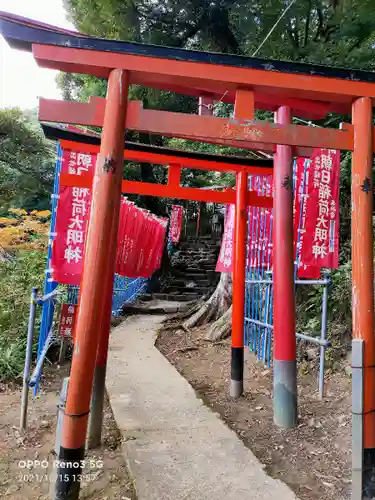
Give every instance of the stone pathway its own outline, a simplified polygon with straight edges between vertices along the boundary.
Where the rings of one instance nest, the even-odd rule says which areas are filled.
[[[227,427],[218,416],[205,406],[188,383],[154,346],[156,332],[164,318],[145,315],[130,317],[112,331],[108,362],[107,389],[116,421],[125,442],[123,447],[139,500],[266,500],[296,500],[294,493],[283,483],[268,477],[263,467],[250,450],[246,448],[236,434]]]

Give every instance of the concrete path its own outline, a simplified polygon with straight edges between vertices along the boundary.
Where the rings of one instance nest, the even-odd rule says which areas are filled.
[[[188,383],[154,346],[156,331],[164,318],[160,317],[140,315],[131,317],[114,329],[111,338],[108,364],[107,389],[118,426],[125,440],[124,450],[139,500],[296,500],[294,493],[283,483],[269,477],[253,454],[221,420],[219,416],[205,406]]]

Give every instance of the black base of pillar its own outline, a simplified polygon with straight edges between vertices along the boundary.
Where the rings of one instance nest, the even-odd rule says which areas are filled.
[[[234,398],[239,398],[243,393],[243,382],[244,360],[244,351],[243,347],[232,347],[231,352],[231,377],[230,392],[230,396]]]
[[[82,467],[83,465],[85,448],[84,447],[77,449],[68,449],[61,446],[60,451],[57,468],[54,500],[78,500],[79,496],[81,477],[82,479]]]
[[[375,499],[375,449],[364,449],[363,462],[363,490],[365,499]]]

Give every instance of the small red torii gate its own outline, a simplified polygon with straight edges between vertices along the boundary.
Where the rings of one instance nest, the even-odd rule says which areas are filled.
[[[207,160],[194,160],[187,158],[180,158],[167,155],[160,155],[156,153],[142,152],[124,149],[124,160],[129,160],[159,164],[164,164],[168,166],[168,179],[167,184],[122,180],[121,187],[122,193],[189,200],[225,204],[236,204],[236,191],[231,188],[225,188],[221,191],[210,189],[204,189],[181,186],[181,168],[195,168],[205,170],[244,172],[248,175],[272,175],[273,167],[247,166],[211,162]],[[85,174],[78,177],[70,174],[60,173],[60,185],[82,187],[91,187],[93,182],[93,176]],[[62,148],[77,152],[82,151],[99,154],[100,146],[70,141],[62,139],[60,143]],[[272,198],[260,195],[252,191],[247,191],[246,198],[246,205],[272,208]]]
[[[90,345],[98,346],[99,340],[98,323],[107,329],[109,304],[107,296],[103,304],[103,281],[107,290],[114,274],[115,245],[107,243],[114,241],[117,230],[122,177],[123,139],[125,128],[169,136],[274,152],[274,422],[288,428],[297,422],[295,315],[293,269],[292,156],[302,148],[319,147],[352,151],[352,205],[353,357],[356,361],[353,377],[353,425],[353,489],[360,499],[364,490],[373,497],[375,468],[375,374],[374,295],[372,162],[374,149],[372,110],[375,99],[375,73],[346,70],[303,64],[266,60],[107,40],[96,39],[9,15],[0,12],[0,31],[12,47],[29,50],[41,66],[68,72],[89,74],[108,79],[108,93],[99,118],[103,133],[93,184],[93,197],[81,286],[81,303],[76,329],[76,342],[63,424],[62,444],[59,457],[62,465],[58,473],[69,479],[66,483],[57,483],[58,498],[78,499],[80,468],[67,467],[68,463],[80,464],[83,457],[95,363]],[[246,219],[247,171],[237,172],[233,305],[233,326],[231,389],[234,396],[242,393],[243,371],[243,325],[244,230]],[[235,103],[235,116],[233,120],[141,109],[140,105],[128,104],[128,88],[132,83],[197,96],[207,95],[219,101],[222,97]],[[320,130],[291,124],[293,114],[325,116],[327,112],[352,113],[352,125],[344,125],[341,130],[329,129]],[[276,111],[276,124],[254,121],[254,110],[258,105]],[[65,118],[58,116],[54,121],[61,122]]]

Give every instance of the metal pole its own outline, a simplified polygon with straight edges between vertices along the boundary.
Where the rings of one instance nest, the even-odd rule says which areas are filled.
[[[322,309],[321,332],[321,342],[323,343],[327,338],[327,325],[328,291],[328,283],[326,283],[323,288],[322,301]],[[319,396],[321,400],[324,396],[324,386],[325,364],[325,354],[326,346],[322,344],[320,348],[320,356],[319,379]],[[325,280],[328,281],[328,273],[325,273],[324,276]]]
[[[38,289],[33,287],[31,294],[30,305],[29,320],[28,325],[27,340],[25,360],[23,380],[23,385],[21,405],[20,428],[22,430],[26,430],[29,387],[28,383],[30,371],[32,355],[33,339],[35,322],[37,302],[37,297]]]
[[[198,202],[197,215],[197,222],[196,231],[196,235],[197,239],[199,237],[200,227],[201,209],[201,204],[202,203]]]
[[[115,262],[117,247],[117,229],[112,221],[112,228],[108,256],[108,263],[113,262],[113,265],[110,267],[106,286],[103,287],[105,292],[103,306],[101,321],[99,329],[100,333],[96,361],[90,407],[90,414],[88,430],[87,443],[88,449],[93,449],[99,447],[101,443],[103,414],[105,391],[106,370],[112,310],[112,304],[114,284],[113,276],[115,271]]]
[[[65,377],[63,380],[59,399],[58,410],[57,426],[56,431],[55,446],[55,450],[56,456],[59,456],[61,443],[61,439],[63,420],[65,409],[69,381],[69,377]]]
[[[375,498],[375,350],[374,327],[374,279],[373,246],[373,186],[372,177],[373,173],[372,114],[372,103],[370,98],[359,98],[353,103],[352,112],[352,119],[354,127],[354,148],[352,158],[352,297],[353,339],[362,339],[364,344],[364,485],[365,494],[370,498]],[[354,385],[351,390],[355,391]]]
[[[45,358],[47,354],[48,350],[50,346],[53,333],[53,325],[52,325],[50,330],[48,333],[47,337],[46,337],[43,349],[40,354],[37,362],[33,372],[29,378],[29,387],[35,387],[38,382],[40,378]]]
[[[363,485],[364,431],[364,417],[363,413],[364,407],[364,372],[363,368],[364,362],[364,341],[360,339],[353,339],[352,344],[352,432],[352,500],[362,500],[363,496]]]
[[[61,169],[62,157],[62,150],[58,142],[57,151],[57,157],[55,171],[53,194],[51,197],[51,218],[47,254],[47,258],[45,274],[44,287],[43,295],[46,295],[57,288],[58,284],[57,282],[53,282],[53,272],[51,268],[51,264],[53,251],[53,243],[55,236],[56,218],[58,202],[59,182],[59,178]],[[54,312],[54,302],[46,301],[43,305],[42,309],[40,331],[38,345],[38,359],[43,350],[45,341],[52,324]],[[38,392],[38,383],[36,383],[33,392],[34,398]]]
[[[88,419],[99,337],[99,328],[106,289],[103,296],[103,286],[109,277],[105,275],[108,270],[108,245],[112,231],[112,223],[117,232],[123,170],[123,148],[129,79],[125,70],[113,69],[109,77],[101,145],[95,169],[94,183],[92,189],[92,205],[86,240],[84,262],[80,291],[80,303],[75,332],[75,342],[63,424],[55,493],[55,500],[79,500],[80,478],[84,454]]]
[[[203,95],[199,97],[198,108],[198,114],[205,116],[213,116],[214,112],[214,101],[212,96],[208,95]],[[196,233],[196,237],[198,238],[200,233],[201,225],[201,206],[203,204],[199,201],[198,206],[197,222]]]
[[[304,334],[299,333],[295,333],[297,339],[306,341],[315,344],[322,346],[325,346],[326,348],[331,347],[331,342],[328,340],[323,340],[320,338],[316,337],[312,337]],[[257,325],[266,329],[272,330],[275,328],[272,324],[246,317],[245,321],[251,324]]]
[[[295,306],[294,279],[293,230],[293,167],[291,146],[277,145],[274,160],[274,228],[273,236],[274,266],[274,277],[273,281],[274,291],[274,423],[283,428],[289,428],[295,426],[297,422],[297,397],[296,364]],[[275,122],[286,125],[292,122],[291,112],[290,108],[283,106],[278,109],[275,116]]]
[[[61,338],[61,342],[59,355],[58,364],[61,365],[65,362],[66,358],[67,351],[69,344],[69,338],[64,336]]]
[[[203,95],[199,97],[198,108],[198,114],[201,115],[207,116],[211,116],[213,115],[214,107],[214,101],[212,96],[208,95]]]
[[[237,173],[236,179],[236,196],[233,249],[233,285],[232,316],[231,371],[230,396],[235,398],[239,398],[243,392],[244,339],[244,321],[245,295],[246,251],[247,207],[248,175],[245,171]]]

